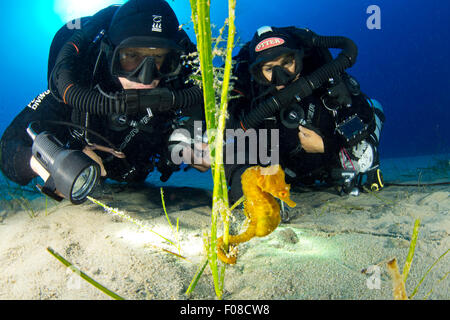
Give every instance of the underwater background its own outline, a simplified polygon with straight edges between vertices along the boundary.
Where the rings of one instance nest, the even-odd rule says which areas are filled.
[[[387,118],[381,137],[381,166],[386,182],[401,184],[389,186],[379,193],[361,193],[358,198],[338,195],[334,190],[292,189],[291,196],[298,206],[289,212],[290,223],[282,223],[271,235],[240,245],[238,266],[227,268],[224,299],[229,300],[311,300],[392,299],[392,284],[385,268],[379,269],[390,258],[397,257],[399,266],[412,266],[406,285],[407,293],[416,299],[450,300],[450,287],[448,276],[450,237],[450,142],[450,111],[449,0],[237,0],[236,25],[241,45],[250,40],[256,30],[263,25],[306,27],[321,35],[339,35],[351,38],[359,47],[358,63],[348,71],[359,80],[362,89],[368,96],[382,103]],[[159,181],[159,173],[152,172],[147,181],[150,186],[124,187],[120,184],[107,184],[95,195],[111,209],[88,202],[77,207],[67,202],[57,203],[37,192],[34,187],[17,188],[0,174],[0,299],[49,300],[99,300],[109,298],[67,269],[44,249],[50,246],[109,289],[127,299],[170,300],[186,300],[185,290],[205,259],[205,232],[211,225],[212,172],[201,173],[192,170],[176,172],[166,184]],[[112,4],[126,2],[122,0],[17,0],[0,2],[1,20],[0,136],[22,108],[47,88],[47,59],[53,35],[70,20],[90,15]],[[189,0],[168,0],[191,39],[195,42]],[[186,303],[216,298],[208,270],[199,280],[193,295]],[[212,21],[219,30],[228,15],[227,0],[210,0]],[[381,29],[368,29],[367,22],[373,14],[366,11],[373,4],[380,9]],[[232,235],[244,224],[245,215],[236,208],[231,227]],[[177,240],[179,253],[186,257],[186,261],[158,249],[176,250],[167,239]],[[129,220],[112,215],[115,209],[131,216]],[[177,312],[178,308],[165,308],[164,312]],[[177,223],[176,234],[170,220]]]
[[[450,86],[449,27],[450,1],[444,0],[370,0],[354,0],[350,1],[318,0],[311,1],[295,0],[267,1],[237,0],[236,19],[238,37],[242,44],[250,40],[256,30],[263,25],[306,27],[321,35],[342,35],[353,39],[359,47],[359,55],[356,65],[348,71],[359,80],[362,89],[368,96],[381,102],[387,119],[381,137],[380,158],[391,158],[450,153],[450,129],[449,92]],[[48,52],[54,34],[69,20],[93,14],[106,6],[125,1],[89,0],[49,0],[33,1],[0,1],[2,40],[0,55],[2,66],[0,112],[0,135],[14,118],[35,97],[47,89],[46,81]],[[196,42],[190,17],[191,13],[188,0],[168,0],[192,40]],[[211,0],[212,21],[219,30],[228,15],[228,2],[224,0]],[[380,7],[381,29],[369,29],[367,23],[372,14],[366,11],[371,4]]]

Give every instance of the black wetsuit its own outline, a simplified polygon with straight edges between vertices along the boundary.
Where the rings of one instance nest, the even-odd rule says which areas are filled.
[[[156,166],[163,175],[162,180],[166,180],[176,167],[172,166],[169,160],[168,149],[168,138],[181,117],[189,116],[192,110],[173,110],[165,112],[154,113],[151,118],[144,114],[129,116],[115,114],[105,115],[96,115],[83,113],[62,102],[47,91],[36,98],[21,112],[16,117],[5,131],[0,142],[0,163],[1,169],[6,177],[22,186],[27,184],[37,175],[30,169],[30,164],[32,141],[26,131],[30,123],[36,122],[34,129],[39,132],[46,131],[52,133],[66,146],[73,149],[82,149],[88,142],[111,148],[110,142],[118,150],[122,151],[126,155],[126,159],[120,159],[107,152],[95,151],[102,159],[109,178],[114,180],[130,182],[143,181]],[[121,87],[117,80],[111,78],[106,59],[102,59],[94,77],[92,73],[97,61],[100,45],[100,40],[96,45],[92,44],[86,55],[79,59],[80,63],[74,67],[77,71],[79,84],[92,89],[98,84],[105,93],[120,91]],[[56,58],[56,54],[71,34],[64,26],[56,35],[50,51],[49,64],[49,76]],[[171,90],[178,90],[193,86],[186,83],[187,75],[182,73],[179,77],[168,81],[161,81],[159,87],[166,87]],[[67,122],[83,127],[87,126],[91,131],[86,131],[60,123]],[[92,131],[100,135],[103,139],[95,135]],[[109,21],[102,27],[107,28]],[[202,105],[197,106],[202,111]],[[112,14],[111,7],[104,12],[109,10]]]
[[[352,107],[340,107],[335,110],[325,106],[321,98],[325,94],[326,90],[318,90],[312,95],[295,104],[303,109],[305,123],[304,127],[314,131],[322,137],[324,144],[324,153],[307,153],[301,147],[298,135],[299,131],[298,126],[290,129],[283,125],[279,112],[256,128],[258,133],[258,129],[279,129],[279,157],[280,163],[286,172],[286,179],[288,183],[299,184],[313,184],[316,180],[330,182],[332,179],[331,170],[335,168],[341,168],[339,157],[340,150],[344,147],[348,147],[341,136],[336,132],[336,125],[353,115],[357,114],[365,124],[368,124],[367,135],[361,139],[365,138],[376,130],[376,123],[374,115],[374,110],[363,93],[351,96]],[[247,130],[252,128],[243,128],[241,121],[248,112],[258,106],[258,102],[271,96],[271,93],[261,94],[261,88],[259,92],[258,87],[249,77],[248,70],[240,70],[243,74],[239,75],[239,64],[238,66],[237,80],[234,85],[234,93],[238,98],[231,100],[229,108],[229,117],[227,127],[237,129],[241,128]],[[225,170],[230,190],[230,199],[235,202],[242,196],[240,176],[249,167],[256,164],[250,164],[247,151],[245,164],[225,164]],[[258,161],[258,165],[266,165],[269,163],[262,163]]]

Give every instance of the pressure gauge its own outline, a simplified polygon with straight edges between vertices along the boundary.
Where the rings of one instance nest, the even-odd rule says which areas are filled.
[[[358,163],[360,173],[364,173],[368,171],[373,165],[374,161],[374,150],[373,146],[365,141],[363,141],[353,148],[352,152],[354,156],[358,159],[357,163]]]

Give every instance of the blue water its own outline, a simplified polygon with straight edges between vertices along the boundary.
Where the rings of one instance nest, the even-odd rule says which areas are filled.
[[[449,109],[450,69],[449,56],[450,2],[445,0],[371,0],[336,1],[332,0],[290,0],[268,1],[237,0],[236,17],[238,34],[242,41],[249,41],[256,29],[263,25],[307,27],[322,35],[344,35],[354,40],[359,47],[358,63],[349,71],[360,81],[363,91],[383,104],[387,120],[382,134],[380,151],[383,158],[450,153],[450,147],[450,113]],[[0,135],[16,115],[38,94],[47,89],[46,78],[48,51],[54,33],[65,23],[68,16],[55,9],[55,1],[49,0],[31,1],[30,0],[0,1],[2,40],[0,55],[2,66],[0,112]],[[195,41],[190,15],[189,0],[169,1],[191,38]],[[212,0],[212,20],[218,27],[222,26],[227,14],[227,0]],[[368,30],[366,23],[369,16],[365,10],[371,5],[378,5],[381,10],[381,30]],[[87,12],[92,14],[102,7],[118,2],[99,1],[99,6]],[[83,1],[66,1],[67,5],[83,6]],[[97,2],[92,0],[91,5]]]

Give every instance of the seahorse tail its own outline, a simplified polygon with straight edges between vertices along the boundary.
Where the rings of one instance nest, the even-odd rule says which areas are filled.
[[[236,264],[237,257],[236,246],[237,244],[248,241],[255,236],[256,228],[255,224],[250,223],[246,231],[240,234],[235,236],[231,235],[229,237],[229,253],[227,254],[224,247],[223,236],[217,239],[217,253],[220,260],[225,263],[230,264]]]
[[[227,264],[231,264],[232,265],[236,264],[237,257],[236,255],[228,254],[225,252],[224,248],[223,237],[219,237],[217,241],[217,254],[219,259],[223,262]]]

